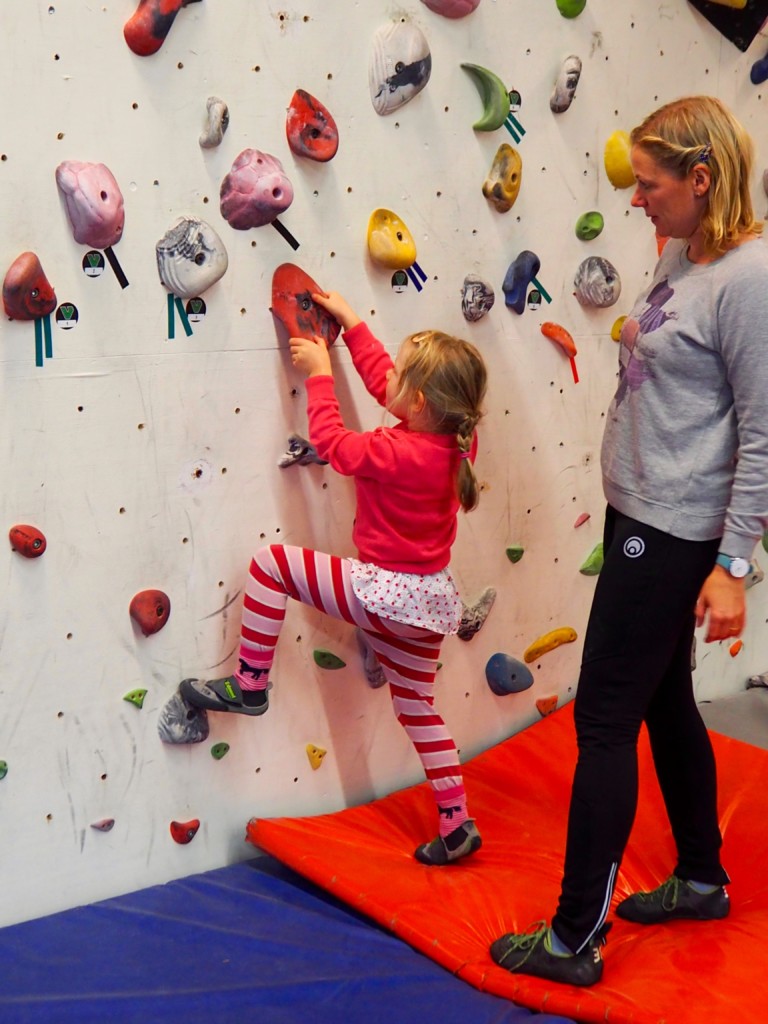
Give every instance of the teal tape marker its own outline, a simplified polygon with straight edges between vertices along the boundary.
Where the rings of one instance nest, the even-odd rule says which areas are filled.
[[[531,282],[537,289],[541,294],[543,299],[549,304],[552,300],[550,296],[541,284],[536,277],[532,277]]]
[[[185,332],[188,337],[192,335],[193,331],[188,319],[183,303],[179,297],[175,297],[175,306]]]
[[[43,318],[43,326],[45,342],[45,356],[48,358],[52,358],[53,354],[52,345],[52,337],[50,315],[45,315]]]
[[[34,322],[35,338],[35,344],[36,366],[41,367],[43,366],[43,348],[42,325],[40,318],[35,318]]]
[[[168,340],[174,340],[175,336],[174,295],[169,292],[167,296]]]

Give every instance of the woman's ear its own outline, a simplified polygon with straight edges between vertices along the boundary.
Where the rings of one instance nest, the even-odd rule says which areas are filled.
[[[709,189],[711,182],[711,173],[709,168],[706,164],[700,163],[694,166],[691,173],[694,193],[697,197],[702,197],[706,195]]]

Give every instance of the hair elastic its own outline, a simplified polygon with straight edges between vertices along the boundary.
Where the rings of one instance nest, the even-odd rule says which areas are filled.
[[[460,453],[460,459],[468,459],[471,457],[471,453],[468,451],[463,451],[461,452]]]

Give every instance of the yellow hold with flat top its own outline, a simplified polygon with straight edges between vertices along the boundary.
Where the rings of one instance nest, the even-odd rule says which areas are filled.
[[[526,664],[531,663],[544,654],[549,652],[562,644],[574,642],[577,638],[577,632],[572,627],[560,627],[541,636],[527,647],[522,658]]]

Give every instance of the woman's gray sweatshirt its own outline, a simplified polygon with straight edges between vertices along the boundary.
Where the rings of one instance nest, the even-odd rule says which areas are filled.
[[[650,286],[641,294],[622,327],[619,356],[619,384],[608,414],[601,455],[605,497],[618,511],[679,538],[697,541],[722,537],[720,550],[732,556],[750,557],[756,542],[768,527],[768,247],[761,238],[741,244],[710,264],[692,264],[686,256],[687,242],[671,239],[664,247]]]

